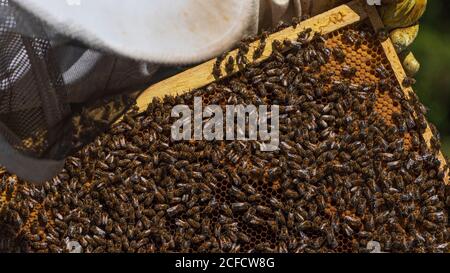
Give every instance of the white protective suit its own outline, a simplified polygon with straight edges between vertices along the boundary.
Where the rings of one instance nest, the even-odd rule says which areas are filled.
[[[83,52],[76,50],[70,50],[61,55],[65,58],[64,79],[67,85],[71,86],[69,96],[70,102],[82,102],[89,98],[102,75],[110,66],[115,65],[116,70],[125,71],[120,74],[132,74],[133,78],[147,78],[157,71],[160,64],[175,65],[194,64],[216,56],[224,52],[245,36],[256,34],[259,30],[271,28],[282,20],[286,22],[303,15],[315,14],[336,4],[337,0],[182,0],[12,0],[23,8],[48,24],[51,31],[55,33],[54,42],[64,42],[67,37],[83,42],[93,49],[98,49],[141,62],[139,64],[126,62],[118,65],[108,61],[96,50],[87,50]]]
[[[119,0],[14,0],[28,11],[45,21],[59,33],[80,40],[96,48],[108,49],[122,56],[154,63],[175,64],[184,64],[203,61],[221,53],[229,48],[244,36],[256,33],[259,28],[277,24],[281,20],[289,20],[295,16],[299,17],[302,13],[302,6],[306,6],[309,12],[311,0],[131,0],[124,1]]]

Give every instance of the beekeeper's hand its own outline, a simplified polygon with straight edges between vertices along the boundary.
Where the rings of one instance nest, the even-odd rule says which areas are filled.
[[[419,30],[419,20],[426,10],[427,0],[406,0],[398,1],[388,4],[381,7],[381,15],[385,25],[391,32],[390,36],[398,53],[402,59],[405,70],[408,75],[411,76],[415,75],[421,66],[414,56],[412,52],[408,49],[409,47],[417,37]]]
[[[390,32],[390,36],[399,55],[402,60],[406,73],[410,76],[412,76],[418,72],[420,65],[412,53],[408,49],[418,35],[419,27],[418,21],[424,13],[426,8],[427,0],[381,0],[382,4],[379,8],[381,16],[386,27]],[[301,0],[303,14],[314,16],[348,1],[342,0]]]

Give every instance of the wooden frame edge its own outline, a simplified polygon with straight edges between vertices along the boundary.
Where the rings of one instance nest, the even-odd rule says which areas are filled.
[[[396,51],[391,39],[387,39],[381,42],[383,48],[386,56],[398,81],[399,85],[407,98],[411,97],[409,96],[410,92],[414,92],[412,88],[410,87],[405,88],[402,83],[407,76],[405,71]],[[377,10],[374,6],[366,6],[365,8],[370,21],[373,27],[376,32],[384,28],[384,25],[381,19]],[[427,127],[423,136],[428,146],[431,147],[431,139],[433,135],[429,124],[427,120]],[[441,171],[447,163],[443,154],[442,151],[439,151],[438,158],[441,163]],[[446,170],[444,176],[444,180],[445,184],[449,184],[449,170]]]

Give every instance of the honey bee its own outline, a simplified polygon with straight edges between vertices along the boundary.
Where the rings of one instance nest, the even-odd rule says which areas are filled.
[[[220,207],[225,215],[229,217],[232,217],[233,215],[233,211],[228,204],[224,203],[220,205]]]
[[[221,65],[224,60],[225,60],[226,56],[226,54],[225,53],[217,57],[213,67],[213,71],[212,73],[213,75],[216,79],[221,77],[222,72],[221,69]]]
[[[241,69],[249,63],[249,61],[246,55],[244,54],[247,54],[242,52],[242,51],[239,51],[236,57],[236,63]]]
[[[344,42],[348,43],[357,47],[360,47],[362,43],[361,38],[360,40],[359,34],[355,31],[351,30],[347,30],[343,35],[342,37]]]
[[[297,26],[301,21],[301,19],[297,17],[293,17],[291,20],[291,22],[293,26],[294,30]]]
[[[343,76],[347,78],[350,78],[355,76],[357,72],[357,69],[354,67],[352,67],[344,66],[341,73],[342,73]]]
[[[249,224],[251,224],[257,226],[262,226],[267,222],[263,220],[263,219],[256,216],[253,216],[248,219]]]
[[[260,202],[262,199],[262,194],[260,193],[257,193],[253,194],[249,196],[248,195],[247,201],[251,203]]]
[[[337,61],[341,63],[345,61],[346,57],[346,56],[343,50],[339,47],[334,47],[332,51],[333,55]]]
[[[266,42],[265,40],[261,40],[259,44],[255,49],[253,55],[253,59],[255,60],[261,57],[264,51],[266,46]]]
[[[416,83],[416,80],[413,78],[409,77],[405,77],[403,81],[402,82],[403,87],[407,88],[410,87]]]
[[[256,205],[256,211],[263,215],[271,215],[273,213],[272,209],[271,209],[268,207],[262,205],[258,205],[257,207]]]
[[[237,212],[244,212],[248,210],[249,208],[249,204],[245,202],[238,202],[236,203],[232,203],[231,206],[232,211]]]
[[[238,239],[244,243],[249,243],[251,241],[250,237],[246,234],[242,232],[238,232],[237,235]]]
[[[334,233],[332,229],[328,229],[327,231],[326,229],[326,237],[328,245],[333,249],[337,247],[338,245],[338,243]]]
[[[380,29],[377,33],[376,35],[379,40],[383,42],[387,40],[389,38],[389,34],[387,30],[385,29]]]
[[[237,200],[242,201],[246,201],[247,197],[246,194],[236,187],[234,186],[232,186],[230,190],[230,194],[236,198]]]
[[[231,74],[234,70],[235,58],[234,60],[233,56],[229,56],[225,65],[225,69],[227,73],[227,74]]]
[[[166,211],[170,218],[171,217],[175,216],[175,215],[180,213],[185,210],[185,209],[184,205],[180,204],[178,204],[172,207],[168,208],[167,209]]]
[[[250,184],[243,184],[242,187],[246,192],[250,194],[254,194],[256,193],[256,189]]]

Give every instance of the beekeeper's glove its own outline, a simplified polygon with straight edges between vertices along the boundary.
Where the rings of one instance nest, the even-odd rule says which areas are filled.
[[[382,5],[379,8],[381,16],[386,27],[390,32],[390,36],[401,59],[406,72],[410,76],[412,76],[418,72],[420,65],[413,55],[408,49],[418,35],[419,27],[418,21],[424,13],[426,8],[427,0],[381,0]],[[342,0],[301,0],[303,11],[303,13],[310,16],[314,16],[348,1]]]
[[[381,15],[386,26],[392,30],[390,35],[398,53],[402,59],[405,70],[409,76],[412,76],[418,72],[420,65],[408,48],[413,42],[418,35],[419,27],[418,21],[425,11],[426,10],[427,0],[404,0],[402,1],[398,1],[386,5],[381,8]]]

